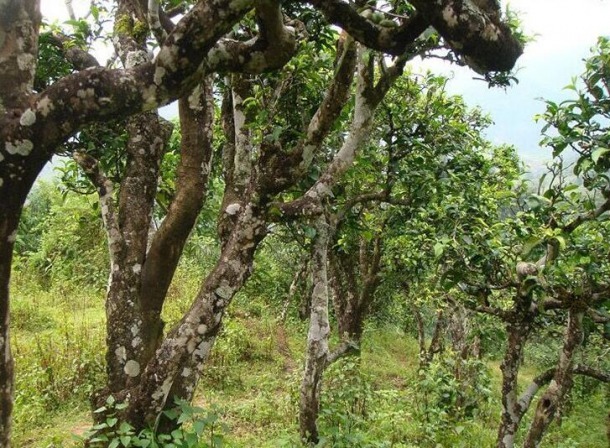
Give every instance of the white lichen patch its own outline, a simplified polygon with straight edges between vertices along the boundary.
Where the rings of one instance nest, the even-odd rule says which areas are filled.
[[[35,112],[28,108],[23,113],[20,118],[20,124],[23,126],[29,126],[33,125],[36,121],[36,116]]]
[[[176,62],[178,55],[178,47],[175,45],[171,45],[162,48],[158,54],[157,57],[158,64],[168,68],[168,69],[173,71],[177,69]],[[174,34],[175,40],[178,40],[178,34]]]
[[[191,375],[192,371],[190,368],[185,367],[182,372],[181,375],[186,378],[187,377],[189,377]]]
[[[142,98],[144,102],[143,109],[146,110],[153,108],[157,105],[157,91],[158,87],[154,84],[153,84],[148,87],[142,90]]]
[[[138,347],[142,342],[142,339],[139,337],[135,337],[132,341],[131,345],[132,345],[133,349],[134,348]]]
[[[46,96],[41,99],[37,102],[36,109],[40,112],[43,117],[46,117],[54,108],[54,106],[51,100],[48,96]]]
[[[200,359],[205,359],[211,347],[211,341],[208,341],[204,340],[198,345],[197,350],[196,349],[193,353],[193,357],[194,356]]]
[[[119,362],[121,362],[121,363],[125,361],[127,356],[126,349],[124,346],[120,346],[115,350],[115,354]]]
[[[242,206],[238,203],[232,203],[226,207],[225,212],[230,215],[234,215],[238,213],[241,210]]]
[[[25,139],[21,140],[16,140],[12,142],[8,141],[6,143],[6,150],[9,154],[14,155],[28,156],[34,147],[33,143],[30,140]]]
[[[167,72],[165,68],[161,66],[157,66],[155,70],[154,76],[153,80],[156,85],[161,85],[163,81],[163,78]]]
[[[139,50],[137,51],[132,51],[128,52],[125,58],[126,63],[125,65],[127,69],[133,68],[137,66],[148,62],[148,52]]]
[[[201,96],[201,85],[197,85],[197,86],[188,97],[188,100],[189,108],[194,111],[199,111],[203,110],[203,107],[200,100]]]
[[[210,172],[210,163],[208,162],[209,163],[202,162],[201,167],[201,172],[203,176],[207,176]]]
[[[141,264],[137,263],[132,266],[132,270],[134,274],[139,274],[141,272],[141,268],[142,268]]]
[[[488,24],[484,29],[482,35],[483,38],[489,41],[496,41],[499,39],[500,33],[499,29],[493,24]]]
[[[156,401],[158,401],[163,398],[166,397],[170,390],[172,383],[172,382],[171,378],[167,378],[160,387],[157,391],[152,394],[152,398]]]
[[[189,354],[194,352],[197,346],[197,343],[195,339],[189,339],[186,347]]]
[[[227,285],[222,285],[219,287],[214,291],[216,295],[225,300],[227,300],[232,297],[233,290],[234,289]]]
[[[124,371],[127,375],[131,377],[135,377],[139,375],[140,371],[140,366],[138,362],[134,360],[128,360],[124,367]]]
[[[207,330],[207,326],[203,324],[200,324],[197,328],[197,333],[201,334],[202,336]]]
[[[16,241],[17,237],[17,230],[15,230],[7,237],[7,241],[10,243],[14,243]]]
[[[451,5],[447,5],[443,10],[442,15],[443,13],[443,19],[447,24],[450,27],[455,27],[458,23],[458,19],[456,14],[452,6]]]
[[[35,61],[35,57],[31,54],[25,53],[21,53],[17,58],[17,63],[20,70],[24,71],[28,71],[32,69],[34,65]]]
[[[234,272],[239,272],[241,269],[242,265],[240,261],[235,259],[232,260],[228,262],[228,263]]]
[[[76,94],[78,98],[84,99],[89,98],[93,98],[95,95],[95,91],[94,89],[89,87],[90,88],[83,89],[79,89]]]
[[[134,336],[138,335],[140,326],[139,328],[139,326],[138,323],[134,323],[130,328],[130,330],[133,336]]]

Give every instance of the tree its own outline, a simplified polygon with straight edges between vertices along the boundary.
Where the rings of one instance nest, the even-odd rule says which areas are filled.
[[[537,192],[515,191],[512,202],[507,202],[495,221],[468,224],[472,240],[466,244],[450,245],[444,253],[446,288],[454,288],[466,294],[465,304],[470,308],[499,318],[506,327],[507,341],[502,366],[502,413],[496,446],[504,448],[513,447],[524,416],[542,387],[549,384],[537,401],[535,413],[524,440],[524,447],[537,447],[571,389],[574,375],[586,375],[605,382],[609,379],[607,371],[597,370],[585,363],[576,364],[577,354],[586,348],[583,344],[585,332],[607,322],[608,282],[607,212],[610,208],[607,172],[608,66],[608,39],[600,39],[596,52],[587,62],[582,91],[573,83],[570,87],[577,92],[577,99],[558,104],[549,101],[543,118],[546,123],[544,143],[553,148],[556,159],[539,183]],[[519,392],[518,381],[525,347],[539,328],[548,326],[550,322],[559,322],[563,328],[562,344],[555,366],[537,376],[524,391]],[[571,148],[579,154],[573,172],[578,178],[569,175],[561,155],[566,148]]]
[[[281,2],[277,0],[202,0],[185,7],[183,17],[175,24],[168,9],[157,1],[116,1],[115,40],[122,68],[97,66],[78,46],[64,49],[74,69],[40,86],[36,81],[41,21],[38,0],[10,0],[3,2],[0,23],[0,325],[0,446],[10,445],[10,419],[13,397],[13,365],[9,343],[9,284],[13,249],[21,211],[31,186],[46,163],[71,138],[90,125],[128,117],[127,136],[134,148],[117,197],[93,159],[76,156],[98,189],[110,239],[114,288],[108,298],[108,319],[118,328],[109,332],[109,383],[102,395],[112,393],[130,402],[121,417],[138,428],[152,423],[174,394],[188,399],[218,331],[227,305],[249,276],[256,248],[267,232],[268,216],[280,194],[306,175],[347,100],[353,73],[353,45],[339,45],[337,70],[329,77],[325,97],[317,104],[300,134],[270,138],[253,139],[246,99],[252,97],[252,79],[262,72],[275,70],[278,76],[287,75],[286,65],[298,53],[306,31],[299,24],[318,20],[319,13],[364,45],[396,56],[417,50],[419,36],[432,24],[449,47],[480,72],[509,71],[521,52],[521,45],[500,17],[498,6],[478,7],[469,2],[446,0],[440,3],[390,1],[392,26],[376,23],[363,6],[337,1]],[[204,280],[189,312],[161,341],[157,311],[163,303],[162,290],[151,289],[158,297],[129,294],[128,284],[143,288],[144,269],[165,269],[155,264],[154,246],[148,247],[148,221],[156,180],[144,172],[156,170],[169,131],[153,110],[180,97],[193,109],[184,113],[181,120],[209,120],[207,105],[213,97],[205,79],[218,72],[227,75],[223,120],[228,140],[222,151],[226,188],[218,223],[222,249],[218,263]],[[199,205],[187,206],[178,200],[173,215],[178,220],[170,235],[156,239],[161,246],[179,248],[188,221]],[[319,196],[345,169],[342,151],[316,184],[313,196]],[[203,183],[205,176],[193,173],[192,166],[185,163],[184,182]],[[158,52],[153,59],[148,58],[148,29],[158,38]],[[302,213],[309,201],[279,207],[285,215]],[[320,42],[318,34],[310,34],[309,42]],[[205,155],[196,155],[205,164]],[[116,200],[119,211],[112,211]]]
[[[371,124],[371,140],[362,143],[363,147],[356,157],[357,162],[319,206],[323,211],[315,222],[312,254],[313,290],[312,295],[306,366],[301,388],[300,419],[302,437],[315,442],[318,437],[316,422],[319,406],[319,393],[326,368],[342,356],[357,351],[367,317],[382,307],[375,300],[376,291],[391,259],[405,256],[402,245],[420,231],[416,216],[428,213],[435,216],[428,223],[429,229],[437,230],[463,209],[474,210],[477,203],[488,200],[488,195],[479,200],[481,190],[504,189],[517,172],[511,164],[515,155],[505,148],[493,148],[480,135],[489,122],[478,109],[469,110],[459,97],[451,97],[444,92],[446,79],[430,75],[422,79],[414,75],[398,80],[378,107],[377,120]],[[329,346],[330,325],[329,300],[331,296],[341,344],[331,350]],[[391,286],[402,288],[412,280],[404,269],[400,284]],[[402,235],[400,246],[387,250],[385,245]],[[471,179],[472,171],[477,171],[480,181],[474,185]],[[471,219],[485,217],[484,213],[472,214]],[[415,247],[414,251],[422,252],[422,247]],[[426,257],[423,253],[411,257]]]

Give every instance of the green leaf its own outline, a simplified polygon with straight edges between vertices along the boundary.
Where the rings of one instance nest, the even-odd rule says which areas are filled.
[[[119,427],[119,432],[125,434],[133,431],[133,428],[129,423],[125,422],[121,422],[120,426]]]
[[[434,245],[434,249],[433,247],[435,257],[440,257],[443,253],[445,248],[445,244],[441,243],[442,242],[438,242]]]
[[[610,152],[610,148],[607,148],[602,147],[595,149],[591,154],[591,158],[595,164],[597,164],[600,158],[604,155]]]
[[[544,241],[542,238],[534,237],[530,237],[532,238],[527,239],[523,245],[523,248],[521,253],[522,257],[526,257],[531,251],[541,243]]]
[[[106,420],[106,423],[108,427],[112,427],[115,426],[118,421],[118,418],[114,417],[111,417]]]
[[[564,250],[566,247],[566,242],[564,237],[557,235],[553,238],[559,243],[560,249]]]

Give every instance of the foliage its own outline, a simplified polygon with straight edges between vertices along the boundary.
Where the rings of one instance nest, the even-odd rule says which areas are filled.
[[[89,396],[104,377],[103,349],[102,302],[98,292],[86,284],[75,288],[73,284],[57,285],[42,289],[37,280],[27,273],[17,271],[12,280],[16,293],[13,298],[13,347],[17,372],[15,424],[19,433],[24,434],[31,428],[46,428],[52,416],[72,412],[82,412],[87,409]],[[14,442],[19,446],[19,439]],[[24,442],[22,446],[30,445]]]
[[[363,430],[369,413],[372,411],[371,404],[373,392],[370,379],[360,371],[360,367],[357,360],[349,358],[331,366],[325,376],[324,392],[321,400],[322,406],[320,413],[320,430],[323,435],[318,445],[324,447],[354,447],[367,446]]]
[[[51,332],[38,349],[35,334],[15,322],[13,334],[20,381],[17,386],[16,446],[39,446],[74,447],[70,435],[77,427],[90,426],[87,388],[99,382],[99,377],[91,377],[71,365],[74,359],[81,363],[96,362],[97,375],[103,375],[103,305],[98,293],[70,286],[60,290],[59,286],[45,292],[27,275],[18,272],[14,277],[16,296],[13,304],[23,310],[23,303],[35,303],[42,314],[52,317],[52,324],[41,333]],[[322,416],[329,429],[345,422],[349,423],[353,440],[367,447],[435,448],[439,444],[460,447],[491,446],[495,437],[499,392],[497,363],[486,362],[491,380],[492,402],[481,402],[476,418],[449,420],[444,430],[436,433],[436,441],[430,440],[432,429],[426,429],[417,406],[422,398],[418,389],[417,341],[393,327],[380,324],[365,330],[360,361],[345,360],[332,367],[323,389],[325,406],[332,407],[339,413]],[[239,314],[227,321],[230,342],[220,337],[216,349],[219,355],[213,354],[195,401],[210,412],[214,403],[223,408],[216,412],[227,425],[222,431],[225,447],[295,447],[299,444],[294,416],[300,361],[303,351],[304,327],[290,322],[285,328],[288,350],[280,349],[277,324],[271,316],[247,316]],[[604,389],[593,388],[585,406],[577,399],[560,426],[554,427],[542,447],[557,446],[561,440],[571,439],[585,446],[601,446],[605,443],[603,415],[608,403]],[[190,284],[196,291],[198,274],[183,264],[176,280],[180,287]],[[44,362],[51,362],[55,373],[55,386],[48,388],[43,368]],[[69,349],[56,357],[57,346],[49,342],[70,337]],[[169,301],[173,304],[190,296],[183,289],[172,289]],[[537,359],[526,356],[526,378],[535,371]],[[245,360],[240,353],[246,345],[254,353],[263,354]],[[340,442],[345,440],[336,431],[330,434]],[[52,392],[56,398],[47,399],[45,389]],[[74,379],[78,379],[77,393],[73,393]],[[576,390],[583,390],[577,379]],[[229,376],[223,381],[221,371]]]
[[[133,427],[125,422],[119,422],[118,414],[128,406],[123,403],[117,403],[111,395],[106,401],[106,405],[93,412],[98,413],[104,413],[107,417],[105,421],[94,426],[89,434],[85,436],[89,446],[115,448],[123,447],[166,448],[218,448],[224,446],[224,436],[225,426],[219,422],[219,410],[214,407],[207,413],[203,408],[191,405],[183,401],[177,400],[175,408],[163,412],[164,416],[179,426],[169,434],[158,433],[153,429],[146,429],[136,434]]]
[[[17,268],[25,271],[29,270],[40,279],[41,284],[48,286],[55,282],[88,284],[100,288],[106,286],[107,274],[107,248],[104,242],[105,236],[97,208],[97,202],[94,198],[66,193],[62,194],[55,185],[41,183],[34,191],[29,202],[25,206],[16,244]]]

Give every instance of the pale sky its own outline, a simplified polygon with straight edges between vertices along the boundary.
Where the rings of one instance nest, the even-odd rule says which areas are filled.
[[[534,123],[533,116],[544,111],[544,104],[541,98],[557,101],[564,99],[569,94],[562,90],[573,76],[577,76],[583,69],[582,59],[586,58],[599,35],[610,35],[610,0],[508,0],[511,10],[519,12],[526,34],[535,36],[535,41],[530,43],[517,63],[519,84],[505,91],[498,89],[488,89],[485,83],[473,80],[476,74],[466,68],[454,67],[437,60],[426,61],[424,67],[453,76],[448,88],[452,93],[461,94],[469,105],[478,105],[491,114],[495,124],[488,132],[488,136],[493,142],[514,144],[525,161],[534,167],[550,157],[548,150],[538,148],[540,124]],[[67,10],[62,0],[41,0],[42,14],[48,20],[66,20]],[[85,14],[89,4],[89,0],[73,0],[73,6],[77,16]]]
[[[580,74],[584,67],[582,60],[590,54],[590,49],[600,35],[610,35],[610,0],[509,0],[509,4],[512,10],[520,12],[524,30],[529,35],[534,35],[536,40],[528,44],[524,53],[517,62],[519,84],[505,91],[501,89],[488,89],[484,82],[472,80],[477,75],[465,68],[451,67],[439,61],[428,61],[425,67],[455,74],[449,85],[449,91],[463,95],[468,105],[478,105],[491,114],[495,124],[488,132],[488,136],[494,143],[511,143],[517,147],[523,160],[534,168],[550,158],[550,151],[538,147],[541,124],[535,124],[532,116],[544,112],[545,106],[541,98],[557,101],[568,98],[569,93],[563,90],[573,77]]]

